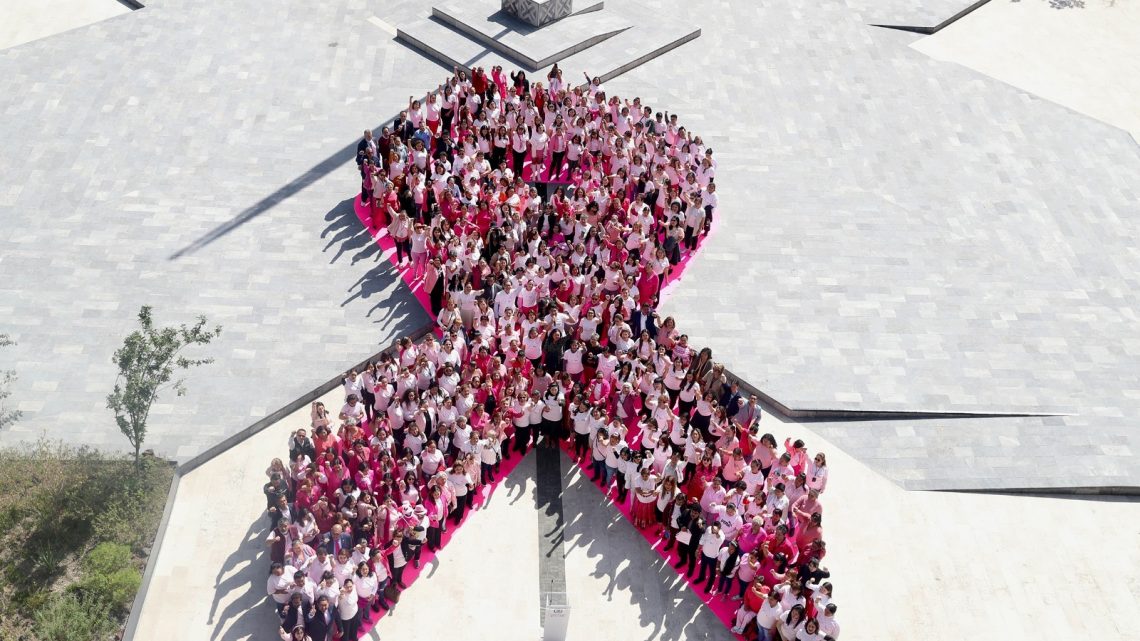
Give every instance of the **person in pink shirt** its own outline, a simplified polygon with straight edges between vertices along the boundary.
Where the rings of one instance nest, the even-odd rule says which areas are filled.
[[[822,514],[823,507],[819,499],[819,490],[813,488],[809,490],[807,494],[797,499],[791,506],[791,513],[797,530],[804,525],[810,520],[813,513],[817,513]]]
[[[768,539],[768,535],[762,526],[762,520],[758,517],[753,517],[741,533],[739,537],[739,542],[741,551],[747,553],[760,549],[761,545]]]
[[[822,517],[819,511],[811,514],[810,519],[802,527],[798,528],[795,537],[795,543],[798,551],[801,558],[805,558],[813,543],[817,540],[821,540],[823,535],[822,530]]]
[[[728,485],[733,485],[742,480],[744,472],[748,465],[745,459],[741,448],[737,447],[730,451],[722,450],[722,454],[726,456],[722,469],[722,476]]]
[[[796,474],[803,472],[806,468],[808,460],[808,455],[806,445],[802,440],[798,439],[793,442],[790,437],[785,440],[784,445],[786,452],[789,457],[789,463]]]

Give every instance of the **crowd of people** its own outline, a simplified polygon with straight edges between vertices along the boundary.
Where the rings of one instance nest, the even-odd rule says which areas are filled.
[[[764,433],[757,397],[744,397],[722,368],[693,348],[671,318],[654,313],[662,288],[697,247],[717,213],[715,154],[671,115],[608,94],[597,77],[572,87],[556,66],[542,82],[531,82],[524,73],[459,69],[423,101],[411,99],[407,110],[377,136],[366,130],[357,155],[362,182],[359,209],[373,233],[391,238],[398,267],[425,290],[439,327],[418,344],[406,337],[364,370],[345,374],[345,403],[334,411],[314,403],[310,427],[290,435],[287,460],[274,459],[265,488],[272,567],[266,588],[281,618],[280,637],[297,641],[355,641],[372,619],[396,608],[408,564],[418,568],[425,548],[434,552],[508,465],[533,447],[563,447],[659,546],[698,591],[737,605],[728,623],[736,634],[765,641],[820,641],[839,637],[822,529],[822,497],[829,481],[825,453],[810,454],[804,443]]]

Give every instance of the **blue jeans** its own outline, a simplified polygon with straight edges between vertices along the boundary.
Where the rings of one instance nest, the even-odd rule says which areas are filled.
[[[758,633],[757,637],[758,641],[779,641],[773,637],[776,636],[771,634],[769,630],[762,628],[757,625]]]
[[[605,469],[604,486],[608,488],[612,480],[617,474],[617,468],[605,464]]]

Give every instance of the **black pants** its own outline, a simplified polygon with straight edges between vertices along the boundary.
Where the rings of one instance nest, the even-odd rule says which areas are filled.
[[[686,226],[684,236],[684,246],[691,251],[696,248],[698,234],[697,230],[692,227]]]
[[[694,572],[696,561],[696,556],[697,540],[692,540],[687,544],[678,543],[678,551],[680,556],[680,560],[675,566],[676,569],[684,569],[686,576],[690,576]]]
[[[398,263],[403,261],[405,254],[410,261],[411,258],[411,240],[406,240],[394,239],[397,253]]]
[[[628,480],[623,472],[619,471],[617,474],[617,503],[623,503],[626,499],[629,491]]]
[[[699,412],[694,412],[690,419],[690,427],[697,429],[701,432],[703,437],[707,439],[711,438],[710,426],[711,422],[711,416],[707,416],[703,415]]]
[[[700,553],[700,568],[696,582],[698,584],[705,580],[706,572],[708,576],[705,590],[710,591],[716,577],[716,565],[717,561],[716,557],[710,557]]]
[[[511,151],[513,159],[513,168],[515,175],[521,177],[526,156],[526,152],[519,152],[512,149]]]
[[[437,550],[441,547],[442,527],[428,527],[427,532],[427,544],[430,550]],[[398,580],[398,584],[403,582]]]
[[[434,286],[430,294],[430,302],[433,314],[438,315],[442,308],[442,302],[444,291],[444,277],[438,277]]]
[[[423,544],[417,540],[408,539],[406,538],[402,545],[402,551],[407,561],[418,562],[422,553]]]
[[[452,121],[453,121],[454,111],[449,109],[441,109],[441,136],[444,134],[450,134]]]
[[[565,151],[560,152],[552,152],[551,156],[550,173],[550,179],[555,180],[560,173],[565,157]]]
[[[532,430],[530,426],[525,427],[516,427],[515,444],[515,451],[522,453],[525,453],[530,443]]]
[[[696,404],[696,401],[690,401],[678,400],[678,415],[689,416]]]
[[[362,389],[361,394],[367,419],[371,422],[376,414],[374,409],[375,397],[374,393],[366,389]]]
[[[492,149],[489,162],[493,170],[497,170],[501,168],[506,156],[506,148],[494,146]]]
[[[391,568],[392,575],[392,579],[398,587],[403,587],[404,585],[403,576],[406,565],[395,567],[392,563],[391,557],[389,557],[389,564]]]
[[[358,611],[356,615],[349,619],[342,619],[338,616],[337,621],[338,627],[341,632],[341,641],[358,641],[360,624],[360,612]]]
[[[466,513],[471,493],[469,490],[466,496],[456,497],[456,506],[452,511],[450,515],[456,525],[459,525]]]
[[[589,448],[588,443],[589,434],[580,434],[575,432],[574,436],[575,452],[575,456],[580,458],[586,454]]]

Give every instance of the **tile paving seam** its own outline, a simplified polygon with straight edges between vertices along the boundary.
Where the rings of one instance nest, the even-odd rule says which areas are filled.
[[[1105,485],[1101,486],[1056,486],[1009,488],[938,488],[926,489],[918,488],[912,491],[924,491],[952,493],[1024,496],[1058,497],[1078,498],[1085,497],[1095,498],[1114,497],[1122,497],[1122,500],[1140,500],[1140,486],[1122,485]]]
[[[932,27],[905,25],[879,24],[871,24],[871,26],[889,29],[905,31],[926,35],[931,35],[943,29],[966,16],[976,10],[987,4],[990,0],[980,0],[940,23]]]
[[[785,418],[799,419],[801,423],[883,420],[917,420],[971,418],[1015,418],[1077,416],[1075,413],[1063,413],[987,412],[948,411],[858,410],[799,408],[792,408],[737,375],[726,369],[725,373],[729,381],[737,383],[740,389],[757,396],[759,400],[770,406]]]

